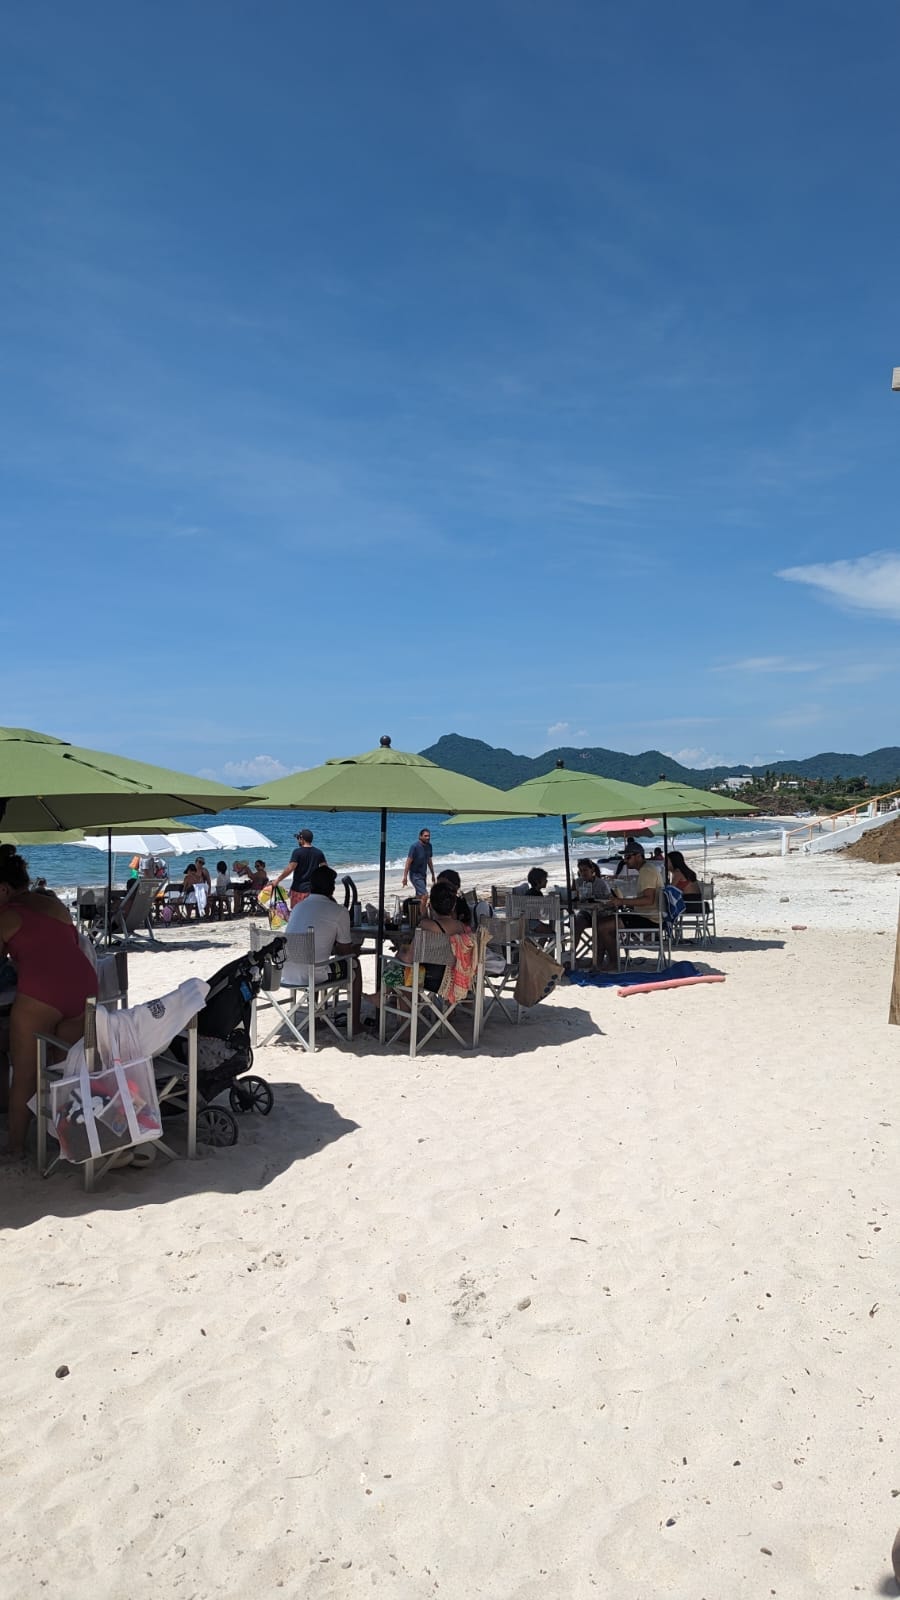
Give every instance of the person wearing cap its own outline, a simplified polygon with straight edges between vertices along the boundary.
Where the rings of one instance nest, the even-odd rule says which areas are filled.
[[[292,910],[285,929],[287,935],[312,931],[314,935],[317,978],[323,980],[347,976],[347,963],[352,961],[351,982],[351,1008],[354,1031],[360,1028],[361,974],[359,962],[359,946],[353,942],[349,911],[335,903],[334,896],[337,874],[334,869],[323,864],[314,868],[309,879],[309,890]],[[286,961],[281,974],[282,985],[303,987],[308,979],[308,968],[293,970]]]
[[[637,895],[626,900],[618,887],[613,892],[620,906],[617,918],[626,927],[650,927],[658,925],[660,883],[659,876],[654,866],[646,860],[643,848],[633,840],[628,840],[624,853],[624,866],[626,870],[638,873]],[[612,967],[618,966],[617,920],[615,915],[598,918],[597,924],[599,965],[607,961]]]
[[[277,887],[288,875],[292,874],[290,897],[291,909],[309,896],[311,875],[318,867],[326,865],[326,858],[323,852],[313,844],[314,834],[306,827],[297,833],[297,846],[291,854],[289,863],[273,881],[273,887]]]

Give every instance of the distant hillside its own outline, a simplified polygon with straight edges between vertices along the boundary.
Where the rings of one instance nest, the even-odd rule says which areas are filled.
[[[873,788],[900,786],[900,747],[886,747],[861,755],[828,752],[800,760],[781,760],[761,767],[721,766],[705,769],[688,769],[656,749],[633,755],[601,748],[558,747],[532,758],[455,734],[448,734],[420,753],[447,768],[505,789],[551,770],[560,759],[568,768],[643,785],[652,783],[662,776],[702,787],[728,776],[777,774],[824,779],[866,777]]]

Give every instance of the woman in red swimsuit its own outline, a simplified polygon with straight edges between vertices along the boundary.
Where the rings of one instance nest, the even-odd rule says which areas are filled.
[[[0,954],[6,951],[15,964],[17,973],[16,998],[10,1012],[10,1052],[12,1071],[9,1099],[9,1155],[21,1158],[29,1119],[28,1101],[36,1090],[36,1034],[55,1034],[66,1047],[83,1036],[85,1000],[97,993],[97,976],[91,963],[79,947],[76,930],[66,908],[54,894],[30,892],[27,865],[11,845],[0,845]]]

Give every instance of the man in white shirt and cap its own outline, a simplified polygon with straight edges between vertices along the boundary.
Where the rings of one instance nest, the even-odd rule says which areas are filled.
[[[346,976],[348,962],[352,963],[351,1006],[354,1032],[360,1027],[361,979],[358,946],[353,943],[349,911],[335,903],[334,896],[337,874],[330,866],[319,865],[311,873],[309,894],[293,907],[285,929],[287,935],[312,931],[315,936],[316,976],[324,982],[330,977]],[[289,988],[294,983],[299,987],[307,983],[308,969],[294,970],[287,961],[282,973],[282,983]]]

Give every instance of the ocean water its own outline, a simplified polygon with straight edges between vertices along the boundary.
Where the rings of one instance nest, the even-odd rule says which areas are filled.
[[[391,814],[388,819],[388,868],[401,869],[409,847],[424,825],[431,829],[436,866],[455,866],[466,880],[481,881],[488,866],[563,855],[560,819],[543,818],[443,827],[444,818],[435,815]],[[377,875],[380,817],[373,813],[306,813],[257,809],[251,814],[240,809],[213,817],[187,819],[200,829],[207,823],[244,823],[255,827],[274,842],[272,850],[205,852],[208,867],[221,857],[230,867],[237,858],[263,856],[271,875],[287,864],[299,828],[307,826],[314,832],[315,841],[335,868],[365,882]],[[33,879],[41,875],[55,888],[106,882],[107,865],[105,853],[78,845],[23,847]],[[782,824],[769,818],[709,819],[706,832],[710,845],[732,839],[748,841],[778,833]],[[592,841],[572,841],[572,854],[601,856],[614,853],[620,841],[597,836]],[[189,833],[184,835],[184,855],[167,858],[172,876],[178,876],[192,850]],[[679,837],[674,823],[675,845],[688,853],[702,848],[702,835]],[[124,882],[130,858],[120,852],[114,860],[114,882]]]

